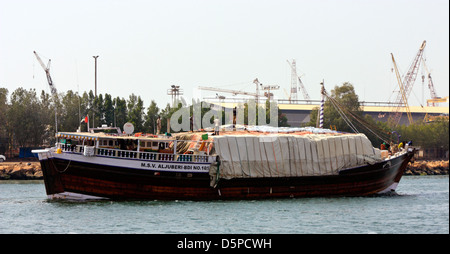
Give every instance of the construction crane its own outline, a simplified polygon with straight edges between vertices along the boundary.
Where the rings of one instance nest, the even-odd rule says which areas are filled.
[[[54,85],[50,75],[50,68],[51,60],[50,58],[46,67],[43,62],[39,56],[36,52],[37,51],[33,51],[38,61],[44,70],[46,74],[48,83],[50,87],[52,95],[54,95],[58,92],[57,91]]]
[[[271,95],[270,90],[274,90],[279,89],[279,86],[264,86],[259,82],[257,78],[252,82],[256,84],[256,93],[243,91],[227,89],[218,88],[214,87],[209,87],[199,86],[198,89],[203,90],[213,91],[226,93],[230,93],[234,95],[240,94],[243,95],[251,96],[255,97],[256,102],[258,103],[259,102],[259,98],[261,95],[259,94],[259,90],[260,86],[263,90],[268,90],[269,92],[264,94],[264,97],[270,98]]]
[[[412,90],[413,85],[416,79],[418,70],[425,46],[426,46],[426,41],[423,41],[408,71],[404,77],[402,82],[401,88],[404,92],[400,91],[394,103],[397,105],[393,110],[389,116],[388,121],[392,123],[394,126],[398,125],[402,114],[401,109],[403,105],[402,101],[404,101],[403,97],[404,95],[407,100]]]
[[[396,75],[400,90],[401,95],[402,97],[403,103],[405,106],[407,114],[408,119],[410,124],[414,123],[413,122],[413,121],[407,100],[407,98],[405,90],[403,84],[402,84],[400,75],[394,58],[393,54],[391,53],[392,60],[393,62]]]
[[[278,90],[280,87],[277,85],[273,86],[267,85],[269,86],[263,86],[263,84],[261,84],[257,78],[252,82],[256,84],[256,93],[258,94],[257,103],[259,102],[259,90],[261,86],[262,90],[266,90],[267,92],[264,93],[264,96],[268,98],[270,100],[272,96],[273,98],[273,93],[270,92],[270,90]]]
[[[284,87],[283,90],[285,94],[289,101],[291,101],[291,97],[290,96],[292,95],[288,94],[288,93],[286,89]]]
[[[428,79],[428,87],[430,91],[430,93],[431,99],[427,100],[427,106],[434,106],[432,107],[438,106],[438,103],[441,102],[446,102],[446,100],[439,97],[438,97],[436,92],[434,86],[430,71],[428,69],[424,58],[422,58],[423,65],[423,69],[426,71]],[[422,81],[424,84],[425,79],[425,75],[422,75]]]
[[[57,103],[56,104],[57,95],[57,90],[54,85],[50,74],[50,69],[51,59],[48,60],[47,66],[45,65],[39,56],[36,52],[37,51],[33,51],[38,61],[44,70],[46,74],[48,83],[53,97],[55,101],[55,131],[58,132],[57,121],[57,107],[56,109]]]
[[[256,93],[241,91],[236,90],[224,89],[212,87],[207,87],[199,86],[198,89],[203,90],[214,91],[219,92],[230,93],[234,95],[240,94],[245,95],[252,96],[256,97],[257,95]]]
[[[291,68],[291,93],[290,100],[297,100],[297,81],[298,79],[300,89],[302,92],[303,96],[305,100],[310,100],[309,94],[307,93],[306,89],[303,84],[300,78],[297,73],[296,68],[296,63],[295,59],[293,59],[291,64],[287,59],[287,61]]]
[[[442,98],[440,97],[435,98],[431,99],[428,99],[427,102],[428,105],[432,104],[434,106],[438,104],[439,103],[444,103],[448,102],[449,96],[447,96]]]
[[[261,86],[263,85],[259,82],[258,78],[254,78],[256,79],[252,82],[256,85],[256,97],[255,95],[256,104],[259,105],[259,95],[260,97],[259,93],[260,95],[259,90],[260,86]]]
[[[278,90],[280,87],[278,85],[272,86],[268,85],[270,86],[263,86],[262,89],[267,91],[268,92],[264,92],[264,96],[268,98],[270,101],[273,97],[273,93],[269,92],[272,90]]]

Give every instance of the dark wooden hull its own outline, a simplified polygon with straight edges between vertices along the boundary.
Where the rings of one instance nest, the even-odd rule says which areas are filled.
[[[391,188],[395,189],[408,163],[413,156],[413,152],[408,152],[398,157],[372,165],[343,170],[338,175],[326,176],[260,178],[236,178],[228,180],[221,179],[215,188],[210,187],[210,177],[208,173],[191,173],[159,172],[152,170],[142,170],[130,168],[101,165],[83,162],[66,160],[53,157],[42,159],[41,163],[47,195],[54,197],[62,193],[73,193],[96,197],[118,200],[205,200],[228,199],[251,199],[297,197],[334,196],[362,196],[371,195],[383,192],[389,192]]]

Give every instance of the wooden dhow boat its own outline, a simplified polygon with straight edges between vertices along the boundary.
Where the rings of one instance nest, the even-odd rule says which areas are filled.
[[[364,196],[391,192],[395,190],[414,152],[412,148],[405,148],[392,155],[374,148],[364,134],[352,134],[316,128],[266,128],[255,126],[243,126],[234,130],[221,129],[219,136],[209,132],[190,132],[171,135],[150,135],[95,132],[60,132],[56,134],[57,140],[55,147],[32,151],[38,155],[43,173],[46,191],[50,199],[62,199],[167,200],[263,199],[268,198],[331,196]]]

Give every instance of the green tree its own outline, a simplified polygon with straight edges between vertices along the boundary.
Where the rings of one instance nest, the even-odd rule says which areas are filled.
[[[5,137],[7,128],[6,129],[7,123],[6,119],[7,121],[6,113],[8,109],[8,89],[4,88],[0,88],[0,138]]]
[[[100,94],[98,96],[94,98],[94,106],[93,110],[95,114],[95,126],[93,127],[99,127],[103,124],[105,123],[105,119],[103,105],[103,96],[104,95]]]
[[[167,125],[168,119],[170,119],[173,113],[182,108],[183,107],[183,103],[179,102],[181,103],[178,103],[177,107],[171,107],[169,103],[167,103],[166,108],[162,109],[159,115],[161,118],[161,133],[170,132],[171,132],[171,130],[167,130]]]
[[[75,94],[72,90],[68,90],[66,94],[62,96],[62,115],[58,120],[61,131],[76,131],[80,124],[80,119],[81,117],[79,112],[80,110],[80,98],[76,92]]]
[[[108,125],[109,126],[114,126],[114,112],[113,101],[111,95],[106,93],[104,97],[103,104],[103,109],[104,123]]]
[[[355,92],[352,84],[348,82],[344,82],[342,86],[336,86],[331,92],[330,97],[337,101],[340,105],[357,116],[362,118],[363,112],[360,108],[358,97]],[[335,128],[340,131],[348,132],[352,132],[352,130],[341,116],[334,106],[330,100],[326,100],[324,104],[324,111],[323,128]],[[318,112],[319,108],[311,110],[310,117],[310,122],[306,125],[311,126],[316,126],[318,118]]]
[[[156,121],[158,116],[159,110],[159,109],[155,101],[153,100],[152,99],[150,106],[148,107],[146,115],[144,117],[145,120],[144,125],[144,130],[146,133],[150,133],[155,134],[156,132]]]
[[[331,91],[330,98],[325,101],[324,108],[323,127],[333,129],[344,132],[355,132],[355,130],[366,135],[371,141],[374,146],[379,146],[384,141],[388,141],[389,137],[389,129],[386,123],[378,123],[371,117],[367,115],[364,115],[359,102],[358,95],[355,93],[353,85],[348,82],[344,82],[341,86],[337,86]],[[311,126],[318,126],[318,114],[319,108],[314,108],[310,114],[310,122],[306,125]],[[344,116],[341,115],[342,112]]]
[[[117,127],[123,128],[123,126],[127,121],[128,115],[127,108],[127,104],[125,99],[118,97],[117,97],[113,100],[115,116],[116,124]]]
[[[42,115],[41,106],[34,89],[26,90],[22,88],[17,88],[11,95],[11,104],[7,113],[8,130],[13,136],[14,140],[20,147],[33,146],[41,146],[45,132],[45,127],[41,117]]]
[[[82,96],[80,98],[80,111],[81,113],[80,117],[80,121],[86,117],[87,115],[89,118],[93,115],[90,115],[90,98],[88,93],[86,92],[84,92]],[[84,132],[87,131],[87,123],[82,123],[80,126],[82,131]]]
[[[143,122],[144,109],[143,102],[140,96],[136,96],[134,93],[129,96],[129,100],[127,101],[128,117],[128,121],[132,123],[134,126],[134,131],[137,132],[142,132],[143,130],[143,126],[144,120]]]
[[[4,88],[0,88],[0,154],[5,154],[9,146],[8,130],[7,125],[8,125],[7,121],[8,101],[8,89]]]
[[[433,148],[440,148],[445,150],[449,150],[449,121],[444,119],[439,120],[428,123],[418,122],[420,123],[414,123],[408,126],[403,125],[397,126],[395,131],[400,135],[400,141],[413,141],[414,146],[419,146],[424,149]],[[396,135],[394,138],[396,139]]]
[[[95,96],[92,90],[90,90],[88,94],[86,95],[88,95],[86,103],[87,105],[87,110],[86,115],[88,115],[89,119],[90,128],[95,127],[95,116],[96,110],[95,106],[96,106],[95,100]]]
[[[53,144],[55,141],[55,124],[54,126],[55,120],[55,108],[53,102],[52,96],[44,91],[44,90],[41,91],[40,100],[40,118],[43,124],[45,132],[43,138],[43,144],[46,145]]]

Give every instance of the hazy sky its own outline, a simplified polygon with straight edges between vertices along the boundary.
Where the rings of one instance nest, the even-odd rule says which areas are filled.
[[[134,0],[0,0],[0,87],[8,88],[10,95],[17,87],[34,88],[50,92],[43,70],[32,52],[37,51],[45,62],[52,59],[51,74],[56,87],[61,92],[71,89],[81,93],[94,89],[94,55],[98,55],[98,93],[127,98],[132,93],[141,96],[147,107],[153,99],[162,109],[171,100],[166,91],[173,85],[180,85],[189,100],[197,86],[207,86],[255,92],[255,85],[251,82],[256,78],[265,85],[278,85],[282,88],[274,93],[279,98],[286,98],[284,90],[289,91],[291,76],[290,68],[286,60],[296,59],[298,71],[311,98],[319,99],[319,83],[324,80],[328,90],[347,81],[353,84],[361,100],[370,101],[391,101],[394,89],[398,90],[390,54],[394,54],[401,74],[407,71],[422,42],[426,39],[425,55],[438,96],[449,96],[449,0],[233,0],[166,0],[162,1]],[[422,83],[420,71],[409,99],[411,105],[420,105],[422,98]],[[429,87],[425,86],[425,99],[430,98]],[[215,92],[203,93],[213,96]],[[231,94],[222,94],[230,98]]]

